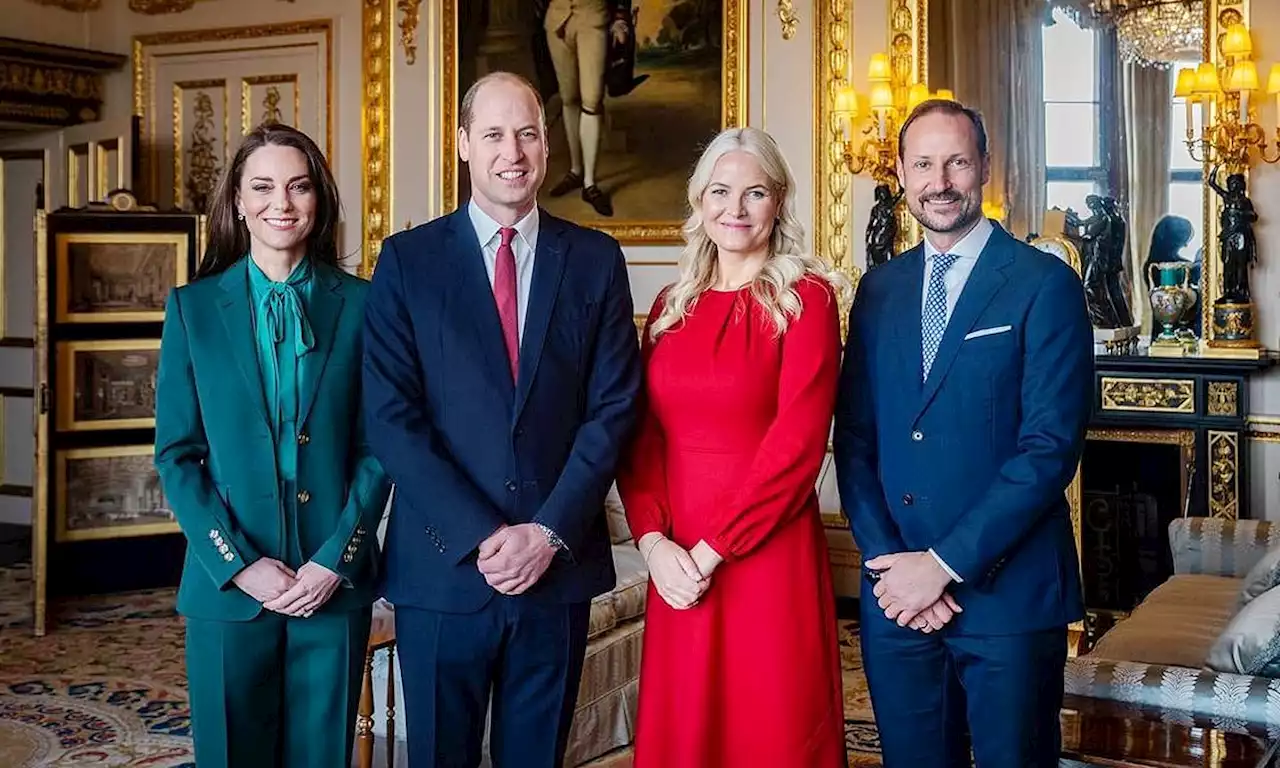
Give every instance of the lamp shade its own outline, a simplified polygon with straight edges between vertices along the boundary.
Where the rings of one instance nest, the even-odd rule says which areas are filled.
[[[1259,89],[1259,80],[1255,63],[1251,61],[1241,61],[1232,66],[1228,77],[1227,90],[1232,92],[1253,91]]]
[[[1179,69],[1174,94],[1175,98],[1187,98],[1192,96],[1194,92],[1196,83],[1196,71],[1194,68],[1187,67]]]
[[[1228,27],[1222,39],[1221,48],[1223,55],[1232,57],[1249,56],[1252,52],[1251,34],[1245,25],[1238,23]]]
[[[888,82],[878,82],[873,84],[870,95],[870,106],[873,110],[880,109],[892,109],[894,106],[893,93],[892,88]]]
[[[884,82],[886,83],[890,81],[891,75],[890,63],[887,54],[881,53],[877,53],[871,57],[868,69],[868,80],[873,83]]]
[[[1267,90],[1268,94],[1275,94],[1280,93],[1280,64],[1273,64],[1270,71]]]
[[[1212,62],[1204,62],[1197,67],[1196,76],[1196,84],[1193,92],[1197,95],[1206,96],[1216,96],[1221,90],[1217,69]]]

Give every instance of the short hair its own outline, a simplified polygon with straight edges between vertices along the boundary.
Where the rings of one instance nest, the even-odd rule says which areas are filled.
[[[955,116],[962,116],[968,119],[973,127],[976,137],[980,156],[984,157],[988,156],[988,141],[983,119],[978,111],[952,100],[935,98],[923,101],[913,109],[900,128],[898,136],[898,152],[900,161],[905,159],[904,149],[906,133],[911,125],[919,118],[932,114],[945,114]]]
[[[465,93],[459,109],[459,123],[461,128],[469,132],[474,116],[474,103],[480,90],[487,84],[501,80],[505,80],[524,87],[533,97],[538,108],[541,123],[545,128],[545,109],[543,100],[539,92],[526,78],[514,73],[503,71],[494,71],[483,76],[470,86]]]

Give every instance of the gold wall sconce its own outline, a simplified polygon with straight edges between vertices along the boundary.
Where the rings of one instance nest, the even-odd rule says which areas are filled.
[[[1236,23],[1226,29],[1219,42],[1222,65],[1207,60],[1194,68],[1184,68],[1179,71],[1174,96],[1185,100],[1187,126],[1185,143],[1193,159],[1213,166],[1222,165],[1228,174],[1246,172],[1253,158],[1268,163],[1280,162],[1280,138],[1268,139],[1267,130],[1256,121],[1256,112],[1251,97],[1259,88],[1258,64],[1254,61],[1251,35],[1244,23]],[[1280,110],[1280,64],[1271,66],[1266,93],[1275,96]],[[1195,105],[1199,106],[1200,120],[1195,119]]]

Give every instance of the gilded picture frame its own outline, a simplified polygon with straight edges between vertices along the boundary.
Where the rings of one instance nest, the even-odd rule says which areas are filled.
[[[114,232],[58,232],[55,241],[56,275],[54,321],[60,323],[96,323],[163,322],[164,305],[169,291],[188,282],[189,240],[187,233],[165,232]]]
[[[64,374],[57,379],[57,429],[63,432],[155,428],[155,382],[159,361],[160,339],[139,339],[57,342],[58,368]]]
[[[154,447],[150,445],[118,445],[57,451],[55,461],[55,540],[61,542],[113,539],[177,533],[181,530],[166,503],[153,461]]]
[[[578,196],[584,191],[579,187],[559,198],[550,193],[567,174],[571,153],[565,149],[565,124],[550,57],[537,60],[540,37],[555,34],[545,29],[545,17],[525,18],[542,12],[558,0],[529,3],[485,0],[506,10],[488,10],[488,25],[503,25],[500,33],[521,43],[507,59],[488,51],[481,65],[468,56],[480,47],[467,35],[480,3],[463,5],[470,0],[443,0],[441,88],[442,140],[441,200],[447,213],[465,202],[466,170],[458,157],[457,136],[460,102],[470,81],[492,69],[520,69],[521,57],[528,58],[526,75],[543,93],[548,113],[548,134],[551,156],[539,203],[552,214],[610,234],[624,244],[660,245],[682,243],[681,226],[687,215],[686,179],[704,145],[722,128],[744,125],[747,117],[748,7],[746,0],[719,0],[719,29],[705,37],[719,47],[717,61],[698,60],[697,44],[666,29],[657,31],[655,15],[666,12],[655,0],[628,0],[633,12],[630,36],[636,45],[631,57],[633,90],[604,98],[602,131],[596,177],[598,187],[611,197],[613,216],[607,216]],[[677,160],[659,171],[643,160],[642,147],[653,145],[653,136],[669,132],[686,131],[664,151]],[[710,102],[718,105],[719,119],[697,127],[676,116]],[[718,72],[719,88],[713,100],[698,88],[705,70]],[[611,124],[611,116],[629,109],[632,116]],[[464,6],[471,15],[459,17]]]

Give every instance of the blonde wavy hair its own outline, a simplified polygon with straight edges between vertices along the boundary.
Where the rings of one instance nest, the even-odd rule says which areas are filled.
[[[683,227],[685,244],[678,262],[680,278],[665,290],[663,309],[651,325],[650,336],[654,341],[663,333],[676,328],[695,307],[698,297],[714,283],[717,271],[717,247],[707,233],[701,215],[701,198],[709,185],[717,162],[727,153],[741,151],[753,155],[770,181],[773,193],[781,199],[769,244],[769,257],[750,285],[750,291],[756,302],[770,314],[778,336],[785,332],[790,321],[799,315],[803,306],[794,285],[809,274],[825,279],[840,298],[847,299],[852,290],[849,279],[804,250],[805,229],[795,214],[795,181],[790,169],[775,141],[767,132],[751,127],[724,129],[707,147],[699,159],[687,186],[690,214]]]

